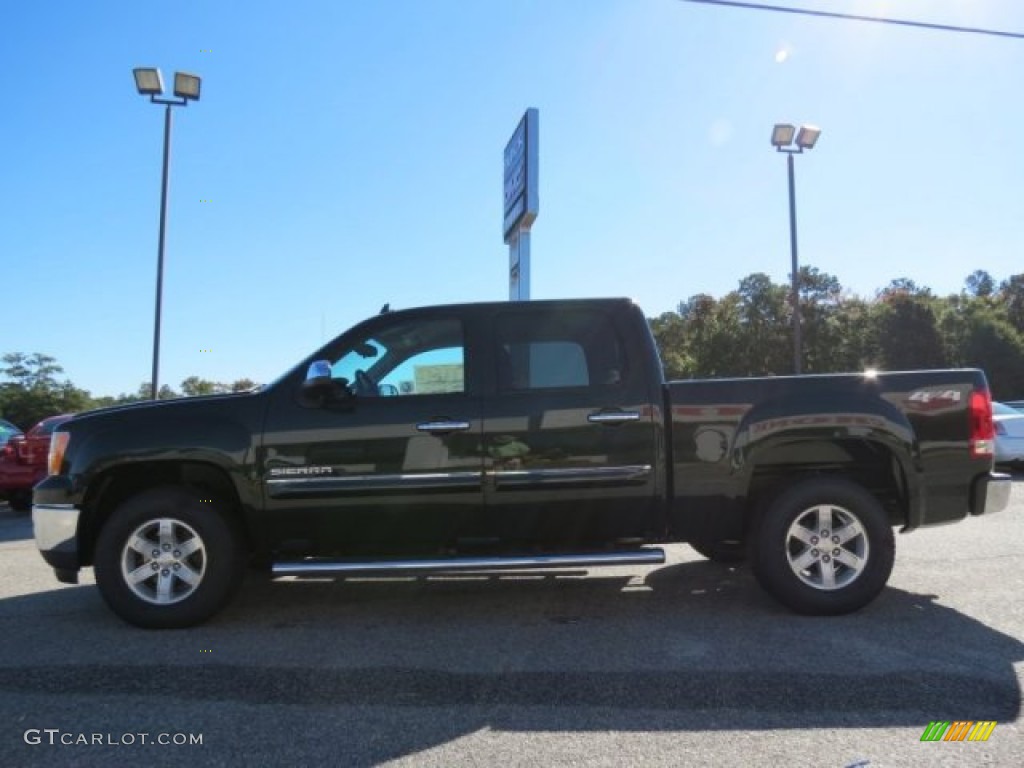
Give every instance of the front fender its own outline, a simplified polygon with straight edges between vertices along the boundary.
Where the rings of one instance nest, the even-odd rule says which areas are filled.
[[[69,446],[67,471],[70,476],[74,495],[80,500],[86,488],[99,477],[110,470],[132,464],[169,463],[189,462],[213,465],[227,474],[245,506],[259,505],[258,485],[253,482],[255,454],[249,430],[240,423],[208,414],[175,414],[175,418],[140,427],[129,422],[112,424],[91,430],[81,435],[72,434]]]

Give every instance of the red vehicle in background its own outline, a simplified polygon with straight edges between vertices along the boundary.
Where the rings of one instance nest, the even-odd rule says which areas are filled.
[[[31,507],[33,486],[46,476],[47,471],[46,467],[51,435],[58,426],[71,419],[74,414],[62,414],[45,419],[32,428],[27,434],[17,434],[10,437],[0,450],[0,498],[6,498],[13,509],[17,511],[28,511]]]

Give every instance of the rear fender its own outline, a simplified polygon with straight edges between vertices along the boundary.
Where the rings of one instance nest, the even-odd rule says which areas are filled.
[[[731,456],[732,466],[741,486],[749,493],[755,470],[764,467],[791,468],[795,471],[841,471],[842,465],[852,463],[854,459],[845,447],[854,444],[885,449],[894,459],[902,476],[907,503],[905,524],[910,526],[922,516],[923,493],[921,487],[920,454],[913,430],[905,414],[891,403],[876,397],[851,397],[846,393],[841,399],[818,396],[806,398],[783,398],[767,401],[751,409],[738,424]]]

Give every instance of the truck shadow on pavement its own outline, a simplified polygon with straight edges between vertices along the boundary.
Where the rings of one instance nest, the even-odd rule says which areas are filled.
[[[290,718],[285,740],[319,739],[338,738],[338,764],[367,765],[421,752],[483,729],[526,731],[626,731],[923,726],[934,719],[1015,721],[1021,710],[1021,693],[1013,663],[1024,659],[1024,643],[923,595],[889,587],[871,606],[851,616],[827,618],[798,617],[773,604],[757,587],[748,572],[699,561],[666,566],[638,576],[563,574],[402,579],[284,580],[272,583],[253,575],[232,607],[211,623],[191,630],[152,632],[127,627],[106,611],[93,587],[77,587],[0,601],[0,619],[8,619],[7,657],[0,670],[0,691],[84,696],[101,707],[103,698],[152,696],[152,678],[162,679],[159,699],[246,705],[231,726],[231,739],[242,745],[268,743],[282,708],[315,708],[317,715]],[[35,631],[66,637],[78,647],[109,648],[103,658],[80,663],[32,662]],[[45,628],[16,631],[10,616],[27,614],[45,620]],[[196,657],[198,648],[214,649],[210,656]]]

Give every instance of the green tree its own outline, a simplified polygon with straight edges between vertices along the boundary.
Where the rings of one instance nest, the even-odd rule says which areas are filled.
[[[959,367],[964,365],[964,353],[971,315],[982,309],[990,313],[995,311],[991,304],[981,305],[988,300],[974,296],[966,291],[958,295],[951,295],[936,303],[937,325],[943,340],[945,359],[950,366]]]
[[[89,409],[91,410],[115,406],[119,404],[118,398],[111,396],[102,396],[100,397],[93,397],[89,405]]]
[[[842,288],[837,277],[808,266],[802,266],[798,273],[798,288],[800,303],[803,369],[807,373],[822,373],[846,370],[838,354],[841,347],[841,326],[837,319],[842,311]]]
[[[1021,397],[1024,387],[1024,274],[1014,275],[998,284],[989,273],[978,269],[966,278],[964,291],[941,298],[907,277],[893,279],[870,300],[845,293],[837,277],[806,265],[798,272],[804,372],[813,373],[855,371],[871,368],[890,370],[954,366],[984,368],[996,397]],[[741,280],[737,289],[719,299],[700,293],[679,304],[676,310],[649,320],[661,353],[667,377],[674,378],[759,375],[790,372],[792,365],[792,337],[788,286],[774,284],[765,274],[754,273]]]
[[[792,373],[792,342],[790,334],[792,311],[787,299],[788,290],[785,286],[777,285],[764,273],[755,273],[741,280],[736,294],[739,300],[740,341],[736,346],[742,350],[741,360],[732,361],[730,373],[741,375],[759,375]]]
[[[883,297],[895,295],[908,295],[922,297],[929,297],[932,295],[930,289],[926,287],[920,287],[911,278],[901,277],[890,281],[889,285],[879,291],[879,297]]]
[[[653,335],[658,347],[666,378],[671,379],[680,379],[692,376],[694,369],[694,360],[689,356],[686,334],[686,323],[679,313],[667,312],[656,318],[652,318],[648,320]]]
[[[127,394],[122,393],[118,396],[117,401],[122,404],[127,403],[151,400],[151,383],[147,381],[141,382],[135,393]],[[160,386],[157,395],[160,400],[177,398],[181,396],[166,384]]]
[[[894,294],[882,298],[872,307],[873,327],[881,367],[887,370],[906,370],[944,367],[946,363],[945,349],[932,305],[923,297],[900,294]]]
[[[859,297],[853,296],[840,298],[836,311],[827,321],[830,327],[829,335],[835,342],[835,347],[830,353],[828,367],[821,372],[835,372],[858,371],[881,366],[881,355],[873,329],[872,304]]]
[[[1024,333],[1024,273],[1010,276],[1000,284],[999,293],[999,300],[1005,310],[1008,320],[1018,332]]]
[[[57,364],[55,358],[41,353],[26,355],[22,353],[11,353],[4,355],[2,359],[5,366],[0,373],[11,380],[16,385],[24,389],[51,389],[58,386],[55,375],[63,372],[63,368]]]
[[[219,383],[203,379],[197,376],[190,376],[181,382],[181,391],[183,395],[187,397],[213,394],[225,391],[225,386]]]
[[[946,352],[935,311],[936,303],[929,288],[917,286],[915,282],[907,278],[897,278],[880,291],[872,309],[872,323],[873,341],[878,353],[880,367],[889,370],[905,370],[944,367],[946,363]]]
[[[62,413],[73,413],[88,409],[91,401],[89,393],[76,387],[68,380],[58,381],[56,376],[64,371],[53,357],[40,353],[29,355],[21,353],[10,353],[3,356],[3,366],[0,370],[0,375],[9,380],[0,383],[0,415],[24,429],[28,429],[42,419]]]
[[[722,317],[728,311],[722,309],[719,302],[707,294],[696,294],[678,306],[678,314],[682,323],[678,333],[682,341],[677,351],[676,361],[683,364],[680,378],[708,377],[719,374],[721,369],[720,359],[722,355],[721,342],[722,333],[720,328]]]
[[[686,347],[691,366],[689,374],[693,377],[715,377],[737,375],[745,369],[744,333],[741,324],[741,297],[734,291],[717,301],[706,294],[696,295],[680,307],[685,329]]]
[[[989,273],[983,270],[975,270],[965,279],[965,288],[968,295],[975,297],[988,297],[994,294],[995,288],[995,281]]]
[[[956,357],[952,360],[952,364],[965,367],[976,367],[984,370],[995,399],[1016,399],[1024,392],[1024,336],[1013,327],[999,310],[975,300],[955,314],[948,310],[957,320],[958,342],[955,347]]]

